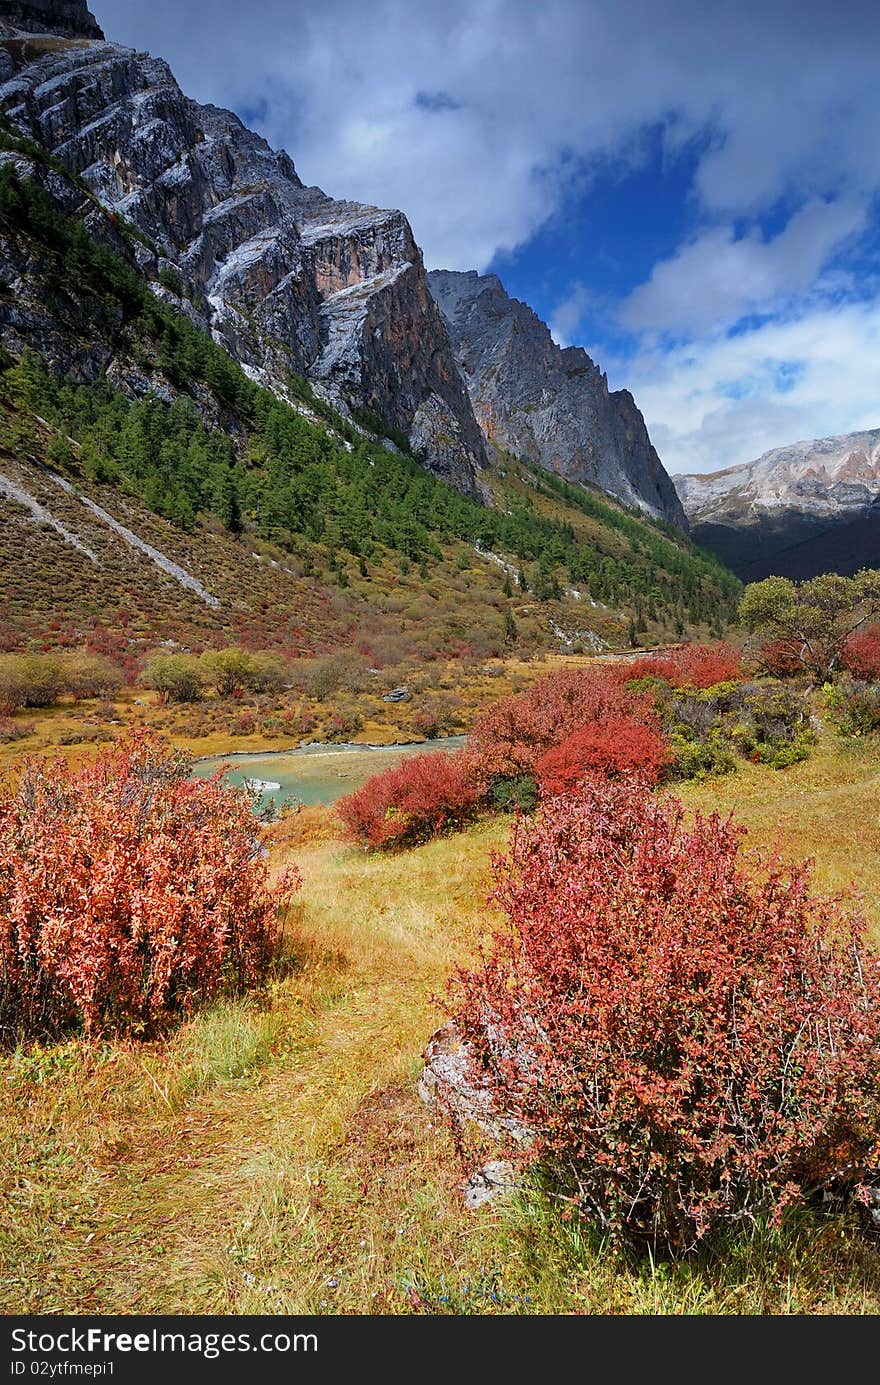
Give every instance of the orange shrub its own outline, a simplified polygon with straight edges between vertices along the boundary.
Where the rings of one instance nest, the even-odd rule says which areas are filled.
[[[742,676],[742,657],[739,651],[724,642],[714,645],[688,645],[666,654],[637,659],[620,670],[626,681],[647,677],[657,677],[676,687],[708,688],[722,682],[733,681]]]
[[[539,680],[526,692],[503,700],[491,707],[478,719],[469,735],[466,756],[473,780],[484,792],[496,781],[534,773],[537,762],[544,753],[587,725],[618,719],[649,724],[653,723],[653,702],[649,695],[630,692],[613,671],[602,669],[570,669],[551,674]]]
[[[855,677],[864,681],[874,681],[880,679],[880,625],[873,625],[864,631],[850,635],[846,643],[841,664]]]
[[[33,760],[13,779],[0,786],[0,1022],[5,1040],[80,1024],[88,1035],[103,1028],[147,1034],[221,990],[254,986],[263,978],[276,947],[278,913],[300,883],[293,871],[270,891],[256,823],[245,795],[223,788],[219,780],[190,780],[188,759],[139,733],[103,752],[86,767],[72,771],[64,760]]]
[[[791,677],[806,671],[801,655],[802,642],[790,639],[778,639],[764,644],[756,651],[755,660],[759,670],[778,678]]]

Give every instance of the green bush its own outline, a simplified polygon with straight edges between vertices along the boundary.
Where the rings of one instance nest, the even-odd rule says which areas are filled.
[[[248,673],[248,685],[251,690],[261,693],[278,692],[289,684],[290,674],[287,662],[282,656],[263,651],[250,656],[250,665]]]
[[[199,659],[185,654],[155,656],[147,663],[144,675],[146,685],[158,693],[162,702],[192,703],[201,699],[204,689],[204,672]]]
[[[711,730],[705,739],[691,739],[672,732],[669,737],[670,746],[675,757],[670,774],[672,778],[701,780],[718,775],[724,775],[735,771],[737,767],[737,757],[720,730]]]
[[[730,772],[741,757],[779,769],[806,758],[815,739],[806,700],[793,689],[776,684],[736,683],[730,682],[697,692],[655,693],[676,757],[673,775],[678,778],[702,777]]]
[[[880,684],[847,678],[833,686],[827,684],[824,690],[825,704],[833,722],[842,734],[850,736],[866,735],[880,730]]]
[[[491,785],[490,794],[492,802],[498,811],[508,813],[518,810],[529,815],[536,809],[538,798],[538,789],[534,776],[527,774],[521,774],[511,778],[499,778]]]
[[[24,682],[19,658],[15,656],[0,656],[0,716],[9,717],[24,705]]]
[[[206,650],[199,659],[200,672],[206,686],[213,686],[219,697],[230,697],[239,693],[249,686],[251,667],[251,656],[246,650],[233,646],[218,650]]]
[[[75,651],[62,657],[62,673],[66,691],[70,692],[76,699],[101,697],[106,699],[118,692],[122,684],[122,673],[118,666],[105,657],[84,651]]]
[[[65,671],[60,660],[50,655],[0,655],[0,712],[8,716],[21,707],[42,708],[52,706],[66,689]]]

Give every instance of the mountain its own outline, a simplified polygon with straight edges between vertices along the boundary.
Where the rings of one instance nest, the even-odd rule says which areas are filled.
[[[429,288],[440,305],[478,421],[488,441],[575,482],[597,486],[627,505],[686,530],[685,515],[673,485],[651,443],[644,420],[628,390],[609,392],[606,377],[581,347],[557,347],[548,328],[526,304],[509,297],[497,275],[441,270],[428,273]]]
[[[443,323],[403,214],[340,203],[301,185],[292,164],[224,112],[187,101],[163,63],[103,41],[84,5],[33,2],[5,8],[0,28],[0,648],[97,647],[131,668],[156,645],[196,649],[227,640],[301,656],[351,645],[373,664],[603,646],[719,629],[733,615],[737,579],[678,534],[524,460],[487,454]]]
[[[35,33],[47,32],[66,37],[93,39],[103,39],[104,35],[94,16],[88,9],[83,0],[3,0],[3,15],[0,20],[11,32],[20,31]]]
[[[164,61],[104,41],[84,4],[31,0],[12,5],[11,18],[52,29],[55,37],[26,36],[7,19],[0,51],[0,111],[9,130],[32,141],[75,180],[64,185],[53,169],[34,168],[70,211],[86,194],[136,231],[133,247],[140,269],[248,370],[254,379],[282,388],[291,372],[307,376],[338,409],[364,409],[406,437],[428,468],[468,493],[478,495],[485,450],[408,222],[402,213],[329,198],[319,188],[303,186],[287,153],[274,151],[230,112],[187,99]],[[90,379],[108,362],[77,344],[75,351],[35,304],[32,312],[5,313],[0,329],[8,345],[13,334],[49,349],[60,365]],[[106,219],[94,213],[91,228],[106,236]]]
[[[817,440],[802,441],[766,452],[755,461],[706,475],[682,475],[673,477],[697,542],[717,553],[743,580],[757,580],[772,573],[801,579],[832,570],[846,574],[880,563],[880,428]]]

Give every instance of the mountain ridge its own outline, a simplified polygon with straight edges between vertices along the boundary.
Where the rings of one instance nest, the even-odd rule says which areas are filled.
[[[817,439],[807,439],[770,450],[754,460],[713,473],[676,475],[672,478],[687,513],[695,540],[715,552],[744,579],[753,580],[773,573],[803,578],[827,569],[850,573],[880,550],[880,431],[880,427]]]
[[[426,285],[422,258],[404,213],[328,198],[321,189],[304,187],[288,154],[274,150],[230,112],[186,98],[166,62],[107,41],[0,40],[0,112],[13,130],[36,144],[61,165],[111,214],[133,225],[141,238],[133,245],[139,268],[264,384],[282,387],[290,371],[308,376],[336,409],[366,408],[406,435],[428,468],[470,494],[479,495],[485,449],[439,313]]]
[[[608,391],[607,377],[581,347],[560,347],[553,341],[549,329],[529,305],[508,295],[498,275],[442,270],[428,271],[428,284],[440,306],[478,421],[487,440],[573,481],[595,485],[628,506],[686,529],[687,521],[678,496],[650,440],[645,422],[629,390]]]
[[[162,643],[195,648],[233,633],[246,645],[278,647],[294,657],[356,642],[370,651],[392,644],[423,656],[583,647],[717,630],[731,617],[737,586],[732,575],[694,551],[684,536],[630,515],[609,498],[485,445],[405,215],[332,199],[301,182],[292,163],[227,112],[188,101],[164,62],[105,41],[17,32],[0,40],[0,597],[4,641],[14,649],[91,640],[95,628],[123,663]]]

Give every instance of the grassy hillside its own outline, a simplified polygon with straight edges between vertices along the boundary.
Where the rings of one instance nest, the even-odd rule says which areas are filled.
[[[487,656],[513,646],[526,651],[568,643],[626,643],[718,629],[732,616],[739,585],[726,570],[675,532],[634,517],[600,496],[502,458],[484,478],[495,504],[479,505],[435,479],[395,443],[344,420],[295,377],[282,400],[261,388],[183,314],[158,297],[125,256],[124,238],[113,251],[91,239],[79,220],[59,211],[39,185],[0,167],[0,231],[9,263],[39,269],[42,299],[69,358],[83,335],[104,351],[101,371],[83,365],[77,381],[33,355],[5,356],[0,384],[0,456],[3,558],[0,609],[8,648],[29,642],[110,644],[131,658],[162,639],[197,648],[227,632],[255,647],[274,646],[294,655],[354,642],[381,664],[383,640],[398,640],[409,653]],[[125,539],[93,506],[97,505],[205,588],[203,593]]]
[[[77,1041],[8,1055],[2,1062],[4,1216],[0,1223],[4,1308],[20,1311],[478,1313],[876,1313],[880,1308],[877,1249],[838,1220],[803,1214],[781,1229],[759,1229],[721,1244],[713,1254],[670,1265],[630,1262],[529,1194],[514,1206],[466,1210],[452,1141],[415,1094],[420,1051],[439,1018],[434,1000],[454,962],[469,956],[485,929],[484,896],[491,850],[503,845],[508,826],[501,819],[399,856],[369,858],[334,839],[326,818],[314,811],[276,826],[272,862],[298,861],[306,884],[288,935],[287,961],[264,999],[209,1008],[166,1041],[144,1045]],[[781,816],[785,855],[816,855],[818,887],[835,889],[851,878],[870,895],[876,928],[879,760],[876,746],[825,736],[811,759],[780,774],[758,766],[683,791],[688,804],[737,810],[756,844],[771,846]],[[868,825],[856,844],[849,827],[853,820]]]

